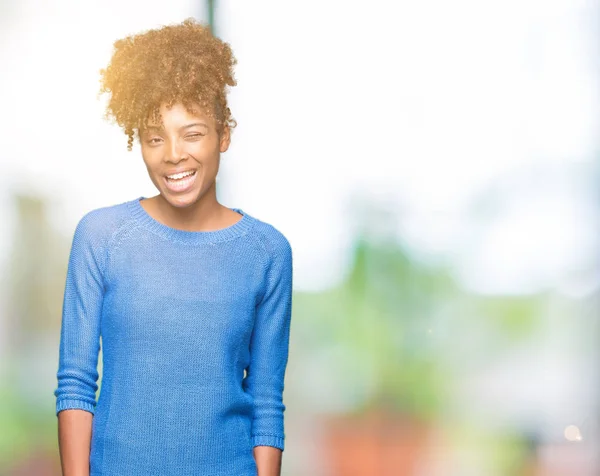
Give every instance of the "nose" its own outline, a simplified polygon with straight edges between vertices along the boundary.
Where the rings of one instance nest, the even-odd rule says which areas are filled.
[[[170,162],[178,163],[183,157],[183,152],[180,141],[177,139],[173,139],[169,141],[169,145],[166,149],[165,156],[165,161]]]

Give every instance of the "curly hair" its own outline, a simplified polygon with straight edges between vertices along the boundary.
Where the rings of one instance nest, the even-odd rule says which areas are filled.
[[[237,63],[229,44],[214,36],[208,26],[199,23],[191,17],[181,23],[150,30],[115,41],[113,55],[107,67],[101,70],[101,87],[99,95],[106,93],[111,95],[106,107],[105,119],[112,120],[123,128],[128,138],[128,151],[132,149],[134,134],[147,127],[149,120],[161,122],[160,107],[164,103],[169,107],[176,103],[182,103],[190,113],[195,113],[194,103],[200,105],[205,113],[214,118],[220,133],[225,126],[233,128],[237,125],[227,104],[227,87],[237,85],[232,69]]]

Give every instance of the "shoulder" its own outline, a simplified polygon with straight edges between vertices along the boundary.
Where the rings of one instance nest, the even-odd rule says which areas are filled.
[[[128,212],[127,201],[121,203],[95,208],[84,213],[77,223],[74,234],[74,238],[94,246],[108,247],[112,241],[118,236],[121,231],[126,229],[133,224],[130,214]]]
[[[251,233],[258,243],[260,247],[264,252],[269,260],[278,260],[291,261],[292,257],[292,250],[291,243],[283,232],[270,223],[264,221],[257,218],[253,218],[254,222]]]

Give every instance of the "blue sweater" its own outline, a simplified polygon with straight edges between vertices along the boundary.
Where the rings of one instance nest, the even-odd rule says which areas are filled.
[[[94,413],[90,457],[90,476],[257,476],[252,448],[261,445],[284,449],[284,377],[287,365],[292,303],[292,251],[288,240],[276,228],[234,207],[241,220],[222,230],[198,232],[171,228],[153,219],[141,205],[140,198],[85,213],[75,229],[68,265],[62,315],[56,396],[56,414],[65,409],[79,409]],[[102,376],[100,394],[96,402],[100,340],[102,344]]]

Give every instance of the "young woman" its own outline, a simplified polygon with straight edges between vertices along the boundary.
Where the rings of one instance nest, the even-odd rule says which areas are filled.
[[[227,150],[234,121],[226,102],[226,87],[235,85],[232,69],[236,62],[228,44],[212,36],[208,28],[191,20],[117,40],[111,62],[102,73],[102,91],[110,95],[107,112],[125,130],[130,151],[135,135],[140,141],[143,160],[159,195],[149,198],[142,197],[87,212],[74,231],[65,286],[56,399],[60,454],[64,476],[279,476],[284,442],[283,393],[288,354],[292,300],[292,250],[286,237],[274,227],[237,208],[223,206],[216,200],[216,181],[221,153]],[[103,351],[101,390],[96,402],[100,337]]]

